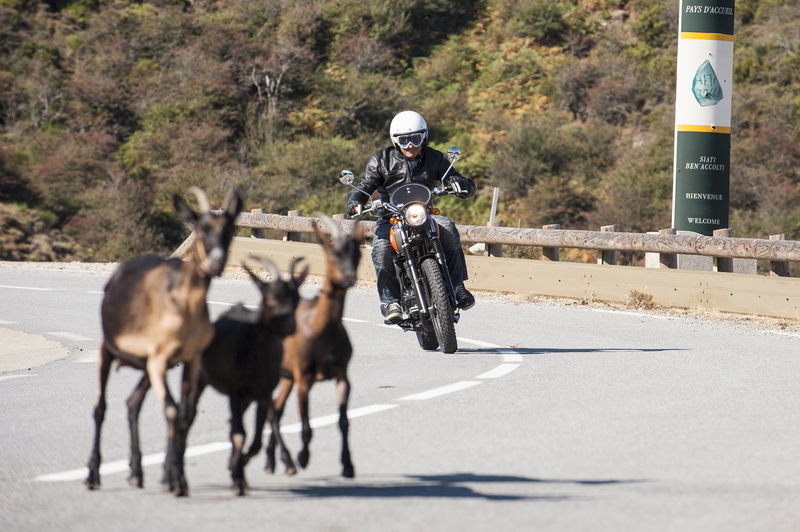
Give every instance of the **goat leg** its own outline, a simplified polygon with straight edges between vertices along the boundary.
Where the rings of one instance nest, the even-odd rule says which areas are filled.
[[[101,483],[100,480],[99,469],[101,461],[100,445],[101,437],[101,430],[104,419],[106,408],[106,401],[105,396],[112,359],[111,355],[104,342],[100,345],[98,364],[99,388],[95,406],[94,405],[93,414],[95,429],[93,445],[88,465],[89,472],[85,484],[91,491],[99,488]]]
[[[282,377],[280,381],[280,389],[277,397],[272,405],[271,432],[266,450],[266,464],[265,468],[267,472],[274,473],[275,469],[275,448],[277,440],[280,435],[280,430],[275,430],[275,425],[279,428],[285,405],[290,394],[294,383],[292,378]],[[297,473],[296,467],[290,457],[286,460],[282,450],[282,459],[287,467],[287,474],[292,475]],[[292,464],[290,469],[288,464]]]
[[[168,357],[162,356],[153,356],[147,359],[147,373],[152,387],[164,406],[164,413],[166,421],[167,435],[167,448],[164,463],[164,475],[162,479],[162,486],[165,491],[173,492],[177,495],[186,495],[188,491],[183,473],[182,463],[178,462],[179,457],[182,457],[182,452],[178,449],[180,439],[177,434],[178,426],[178,407],[171,394],[167,385],[166,379],[167,363]]]
[[[130,434],[130,460],[129,465],[130,473],[128,479],[129,484],[139,488],[143,487],[142,457],[140,447],[139,427],[138,423],[141,407],[146,394],[150,387],[149,377],[145,374],[141,379],[127,401],[129,430]]]
[[[269,412],[268,416],[271,426],[271,435],[274,435],[280,447],[281,457],[282,462],[284,465],[287,475],[294,475],[298,472],[296,466],[286,445],[280,430],[280,420],[281,416],[278,414],[272,401],[270,399],[268,407]],[[274,472],[274,446],[273,444],[272,461],[272,472]]]
[[[247,452],[243,456],[243,462],[245,466],[253,457],[257,455],[263,445],[263,432],[268,412],[268,404],[266,399],[257,400],[257,405],[253,440]]]
[[[300,466],[305,469],[309,463],[310,455],[309,445],[313,434],[309,419],[309,393],[311,386],[313,375],[309,378],[305,376],[297,383],[297,398],[298,408],[301,419],[301,431],[302,447],[298,455],[297,459]]]
[[[240,399],[232,395],[229,398],[231,417],[230,439],[232,447],[229,463],[234,490],[238,496],[243,496],[247,494],[248,488],[244,473],[244,468],[243,451],[246,435],[243,423],[243,408]]]
[[[339,408],[339,424],[342,440],[341,460],[342,466],[342,476],[352,479],[355,475],[350,453],[349,444],[349,421],[347,415],[347,408],[349,400],[350,386],[349,380],[345,376],[338,379],[337,384],[337,396]]]

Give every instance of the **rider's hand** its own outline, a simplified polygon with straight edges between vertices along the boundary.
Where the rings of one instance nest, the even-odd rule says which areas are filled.
[[[467,187],[462,185],[460,179],[455,176],[451,176],[447,181],[447,186],[454,192],[457,197],[464,198],[468,193]]]
[[[352,201],[348,203],[347,210],[348,215],[353,216],[357,216],[361,214],[363,210],[363,206],[360,202]]]

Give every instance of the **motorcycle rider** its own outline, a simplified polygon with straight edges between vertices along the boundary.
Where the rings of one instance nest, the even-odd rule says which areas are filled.
[[[358,188],[370,194],[377,190],[382,200],[387,202],[392,192],[402,185],[410,183],[420,183],[432,188],[441,185],[441,179],[450,165],[446,157],[439,151],[428,146],[428,127],[423,117],[417,112],[407,110],[399,113],[392,120],[390,126],[390,138],[392,145],[375,152],[367,162],[366,169]],[[373,241],[372,256],[377,278],[377,285],[383,316],[387,322],[395,323],[401,320],[402,312],[398,302],[400,298],[400,286],[395,276],[390,239],[391,226],[387,218],[379,218],[376,224]],[[466,263],[455,223],[449,218],[439,215],[432,216],[440,227],[440,237],[449,271],[454,287],[458,307],[464,311],[475,305],[475,298],[463,285],[468,276]],[[472,197],[477,189],[474,183],[451,167],[444,184],[457,183],[461,191],[457,196],[463,199]],[[352,216],[360,214],[364,204],[370,198],[354,189],[347,197],[347,213]]]

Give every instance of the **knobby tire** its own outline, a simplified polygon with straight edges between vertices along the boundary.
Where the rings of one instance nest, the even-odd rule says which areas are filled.
[[[421,267],[423,277],[428,286],[430,318],[440,347],[443,353],[454,353],[457,349],[457,342],[454,325],[452,308],[449,296],[445,288],[443,278],[438,264],[435,259],[429,257],[422,260]]]

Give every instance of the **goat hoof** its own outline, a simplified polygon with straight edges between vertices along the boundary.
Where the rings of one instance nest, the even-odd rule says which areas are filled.
[[[342,472],[342,476],[346,478],[354,478],[355,474],[353,465],[344,465],[343,468]]]
[[[143,478],[135,475],[132,475],[127,478],[129,485],[130,485],[137,488],[143,488]]]
[[[286,473],[288,476],[292,476],[297,474],[297,468],[293,465],[291,466],[287,466],[286,469]]]
[[[97,479],[94,475],[90,474],[89,478],[86,479],[85,484],[88,489],[88,490],[92,491],[100,489],[100,482],[98,477]]]
[[[243,479],[234,481],[233,486],[235,495],[241,497],[247,496],[249,492],[249,487],[246,481]]]
[[[297,460],[301,468],[305,469],[309,462],[310,456],[310,452],[305,449],[299,452],[298,455]]]

